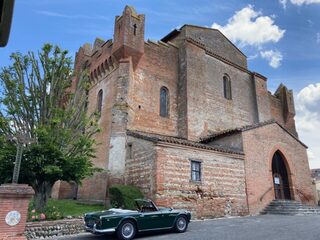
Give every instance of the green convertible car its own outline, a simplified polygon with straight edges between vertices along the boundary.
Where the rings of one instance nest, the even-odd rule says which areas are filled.
[[[137,211],[118,209],[113,208],[106,211],[88,213],[84,215],[85,227],[86,231],[96,234],[111,233],[116,232],[118,239],[127,240],[133,239],[137,232],[155,231],[172,229],[180,233],[186,231],[191,218],[191,212],[184,210],[177,210],[170,208],[157,207],[152,200],[136,199]]]

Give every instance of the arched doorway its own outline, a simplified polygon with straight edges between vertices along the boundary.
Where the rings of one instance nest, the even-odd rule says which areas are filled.
[[[273,154],[272,164],[272,168],[273,180],[275,195],[275,199],[286,199],[290,200],[292,199],[292,195],[290,190],[289,171],[289,170],[286,165],[285,160],[280,151],[276,151],[274,155]]]

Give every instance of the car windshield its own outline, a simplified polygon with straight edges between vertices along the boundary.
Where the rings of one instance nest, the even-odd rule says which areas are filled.
[[[149,200],[138,199],[136,200],[136,204],[137,206],[139,211],[144,212],[153,212],[158,210],[154,203],[153,202]]]

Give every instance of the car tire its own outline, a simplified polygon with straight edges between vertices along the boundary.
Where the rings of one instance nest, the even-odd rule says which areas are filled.
[[[117,235],[118,239],[123,240],[130,240],[134,238],[136,233],[136,226],[134,222],[130,220],[125,220],[118,226],[117,231]]]
[[[184,216],[180,216],[176,219],[174,228],[175,232],[182,233],[186,231],[188,226],[188,222],[186,217]]]

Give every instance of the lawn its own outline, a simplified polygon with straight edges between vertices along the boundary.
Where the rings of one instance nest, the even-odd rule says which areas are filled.
[[[46,216],[46,220],[54,220],[69,217],[69,216],[76,217],[82,216],[85,214],[84,213],[97,211],[101,211],[106,209],[103,205],[93,204],[86,204],[73,200],[61,200],[49,199],[46,209],[44,212]],[[33,208],[33,204],[31,201],[29,208],[28,220],[31,221],[38,221],[40,218],[40,213],[36,213],[32,212]]]
[[[99,205],[95,204],[96,205],[88,204],[80,203],[80,202],[73,200],[60,200],[50,199],[48,203],[48,207],[50,208],[55,207],[62,213],[64,217],[69,216],[82,216],[84,213],[97,211],[101,211],[106,209],[103,205]]]

